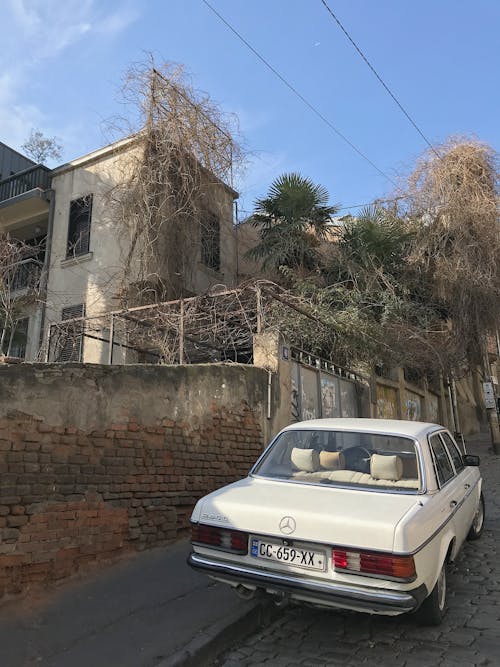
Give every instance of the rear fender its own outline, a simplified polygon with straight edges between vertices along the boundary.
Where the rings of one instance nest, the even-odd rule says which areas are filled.
[[[453,562],[456,555],[455,548],[456,550],[456,540],[455,536],[450,528],[447,528],[441,538],[437,555],[437,560],[438,566],[433,573],[432,577],[428,582],[428,594],[434,589],[440,572],[444,564],[448,562]]]

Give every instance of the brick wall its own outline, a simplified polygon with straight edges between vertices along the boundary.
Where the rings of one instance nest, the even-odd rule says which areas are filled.
[[[50,366],[26,365],[0,368],[0,596],[20,593],[32,584],[63,579],[84,567],[121,556],[125,553],[173,540],[187,532],[191,510],[197,499],[208,492],[245,475],[262,450],[267,377],[264,371],[243,366],[151,367]]]

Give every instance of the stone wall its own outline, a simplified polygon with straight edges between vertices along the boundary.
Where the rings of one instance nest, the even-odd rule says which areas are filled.
[[[228,365],[160,367],[136,366],[117,367],[70,365],[26,365],[0,366],[0,595],[20,593],[33,583],[56,580],[73,574],[84,566],[93,565],[129,552],[178,538],[187,532],[191,510],[197,499],[208,492],[245,475],[261,451],[266,423],[267,372],[250,366]]]

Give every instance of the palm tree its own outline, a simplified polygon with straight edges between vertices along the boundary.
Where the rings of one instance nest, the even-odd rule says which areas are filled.
[[[296,173],[280,175],[271,185],[266,197],[255,202],[255,212],[252,217],[252,223],[259,228],[259,243],[247,253],[249,257],[261,261],[263,270],[270,269],[278,270],[282,266],[290,268],[311,270],[317,268],[319,259],[318,248],[321,241],[325,239],[331,218],[338,210],[338,205],[328,206],[329,195],[327,189]]]

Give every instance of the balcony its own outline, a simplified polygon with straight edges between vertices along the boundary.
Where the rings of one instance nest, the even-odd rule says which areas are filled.
[[[50,186],[50,170],[41,164],[17,173],[0,181],[0,227],[5,231],[12,229],[31,220],[35,220],[47,214],[49,205],[46,192]]]
[[[41,274],[43,266],[42,262],[36,259],[30,258],[21,261],[15,264],[7,271],[6,280],[7,292],[11,298],[16,298],[37,292],[40,285]]]

